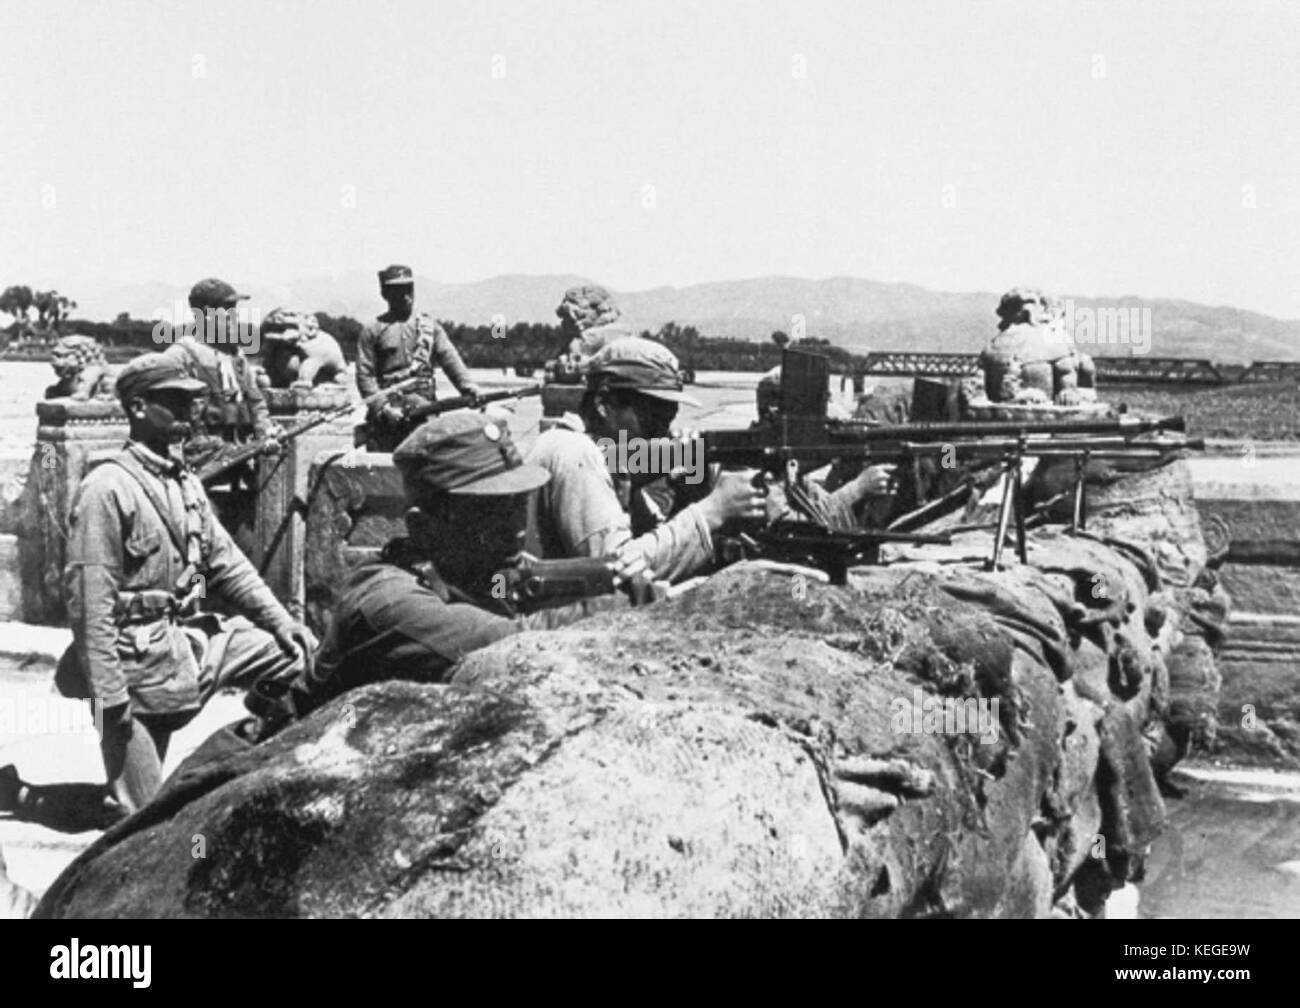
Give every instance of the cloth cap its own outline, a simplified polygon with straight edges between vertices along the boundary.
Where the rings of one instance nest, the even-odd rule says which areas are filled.
[[[392,457],[403,478],[408,499],[416,501],[429,494],[507,495],[527,492],[545,484],[550,477],[546,469],[523,462],[506,425],[497,423],[472,410],[457,410],[429,420],[404,439],[394,450]]]
[[[153,352],[137,356],[124,366],[116,379],[116,391],[119,399],[124,403],[148,392],[166,389],[177,389],[194,394],[203,392],[207,386],[201,381],[190,376],[180,360],[168,354]]]
[[[379,271],[378,275],[381,286],[405,284],[414,284],[413,272],[409,266],[401,265],[391,265]]]
[[[590,360],[587,372],[588,386],[631,390],[660,399],[695,406],[700,405],[696,400],[682,391],[683,384],[676,356],[665,345],[640,337],[626,337],[605,345]]]
[[[191,289],[188,303],[195,308],[220,308],[230,306],[240,300],[248,299],[249,295],[238,293],[234,287],[219,278],[206,278],[196,283]]]

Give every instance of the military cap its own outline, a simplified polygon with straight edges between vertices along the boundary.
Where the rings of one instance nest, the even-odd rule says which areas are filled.
[[[168,389],[177,389],[194,394],[202,393],[207,387],[201,380],[191,377],[180,360],[166,353],[151,352],[136,357],[124,366],[116,379],[116,390],[119,400],[125,403],[133,398],[150,392]]]
[[[391,458],[403,477],[408,499],[418,500],[428,494],[506,495],[527,492],[543,485],[549,478],[549,473],[541,467],[524,463],[506,425],[496,423],[477,411],[457,410],[429,420],[409,435],[395,449]]]
[[[195,308],[221,308],[229,306],[240,300],[248,299],[249,295],[238,293],[233,286],[217,278],[206,278],[196,283],[191,289],[188,303]]]
[[[381,286],[414,284],[413,272],[409,266],[401,265],[391,265],[379,271],[378,275]]]
[[[633,390],[639,393],[668,401],[698,406],[698,401],[682,391],[683,385],[677,359],[665,345],[639,337],[626,337],[606,344],[591,359],[588,365],[587,380],[590,387],[602,386],[608,388]]]

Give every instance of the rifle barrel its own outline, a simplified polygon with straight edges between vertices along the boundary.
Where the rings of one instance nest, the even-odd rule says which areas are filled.
[[[359,404],[350,402],[326,409],[314,416],[289,428],[279,440],[283,446],[302,434],[326,422],[346,416],[359,406],[366,407],[400,393],[418,383],[419,378],[408,378],[361,400]],[[222,455],[198,471],[199,480],[205,483],[235,467],[262,454],[263,442],[254,442]]]
[[[415,420],[463,408],[509,399],[540,395],[543,387],[539,383],[515,389],[504,389],[481,394],[475,400],[468,396],[458,396],[437,400],[410,410],[408,414],[409,419]]]

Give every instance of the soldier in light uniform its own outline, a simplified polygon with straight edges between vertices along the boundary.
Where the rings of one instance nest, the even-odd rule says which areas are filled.
[[[674,513],[644,493],[645,486],[627,485],[626,504],[622,502],[609,467],[596,439],[655,439],[667,437],[681,403],[695,404],[683,390],[678,360],[663,344],[632,336],[605,345],[589,360],[581,412],[585,433],[560,425],[539,435],[526,461],[549,472],[551,480],[539,490],[536,505],[536,547],[545,558],[605,556],[628,549],[640,554],[645,567],[657,578],[674,583],[711,568],[714,558],[712,534],[734,519],[756,519],[764,517],[766,498],[752,482],[755,470],[722,472],[708,496]],[[650,517],[635,526],[629,511],[643,511]]]
[[[394,265],[379,271],[380,290],[389,310],[365,328],[358,341],[356,375],[357,387],[363,399],[412,376],[424,379],[420,388],[406,394],[400,402],[388,402],[372,408],[367,418],[368,430],[367,450],[388,453],[420,424],[406,416],[409,410],[435,399],[435,365],[443,370],[461,395],[476,397],[479,392],[458,352],[443,328],[429,314],[414,316],[414,279],[410,267]]]
[[[194,331],[180,336],[166,352],[180,362],[187,374],[203,383],[205,396],[194,422],[194,429],[184,448],[187,463],[197,470],[231,448],[259,441],[268,453],[278,451],[282,429],[272,421],[249,356],[240,352],[240,339],[247,331],[240,328],[237,314],[238,302],[248,298],[220,279],[210,278],[196,282],[189,295]]]
[[[74,642],[60,662],[55,680],[63,696],[91,700],[102,719],[101,748],[111,794],[128,812],[140,808],[158,791],[170,735],[190,721],[218,689],[230,686],[245,688],[261,678],[291,678],[311,663],[316,643],[309,630],[290,616],[215,518],[201,483],[171,451],[188,435],[193,398],[205,392],[205,384],[189,376],[173,353],[137,356],[118,376],[117,393],[130,422],[130,438],[120,453],[92,469],[83,480],[72,507],[64,578]],[[204,598],[220,599],[247,617],[223,618],[197,609]]]

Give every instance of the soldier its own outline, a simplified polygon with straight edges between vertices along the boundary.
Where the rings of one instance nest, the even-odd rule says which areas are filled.
[[[195,428],[184,449],[187,463],[197,470],[230,448],[243,445],[252,440],[262,442],[267,453],[278,451],[283,430],[271,421],[254,369],[246,354],[239,352],[247,330],[240,327],[237,312],[238,302],[248,298],[220,279],[210,278],[195,283],[188,297],[194,320],[166,351],[180,362],[189,376],[202,382],[207,396],[195,421]],[[230,479],[248,481],[248,472],[237,472]]]
[[[313,673],[302,675],[284,702],[284,715],[299,717],[342,692],[367,683],[397,678],[431,682],[443,681],[453,665],[470,652],[516,632],[562,626],[601,609],[628,604],[621,594],[599,597],[522,616],[511,610],[495,577],[521,549],[526,524],[528,495],[549,479],[545,470],[523,463],[506,427],[474,411],[456,411],[425,423],[396,447],[392,459],[402,475],[406,505],[407,536],[390,541],[376,561],[356,567],[345,584]],[[609,565],[617,583],[645,576],[638,557],[630,555]]]
[[[605,455],[596,443],[597,438],[623,443],[667,437],[680,403],[696,404],[684,391],[676,357],[662,344],[632,336],[605,345],[589,360],[581,412],[586,434],[560,425],[539,435],[527,461],[549,472],[551,481],[538,492],[537,505],[537,545],[544,557],[603,556],[629,548],[639,553],[647,569],[669,582],[677,582],[710,566],[714,556],[712,534],[732,519],[758,519],[765,515],[765,496],[753,484],[754,470],[722,472],[708,496],[668,517],[663,506],[650,499],[635,501],[634,496],[641,488],[629,487],[627,509],[621,502]],[[635,507],[653,515],[647,532],[635,536],[629,511]]]
[[[389,452],[419,424],[407,418],[407,411],[435,399],[435,364],[444,370],[461,395],[476,397],[479,392],[459,354],[444,330],[431,316],[424,314],[413,317],[414,281],[411,268],[393,264],[379,272],[380,293],[389,309],[363,331],[358,341],[356,376],[358,390],[364,398],[407,378],[417,376],[427,380],[427,387],[406,395],[401,403],[389,402],[372,408],[367,418],[368,432],[367,451]]]
[[[71,511],[65,582],[74,641],[59,663],[56,682],[63,696],[91,700],[101,721],[101,748],[111,794],[128,812],[140,808],[157,792],[170,735],[190,721],[220,687],[247,687],[261,677],[289,678],[310,665],[316,642],[307,628],[292,619],[216,519],[201,483],[170,451],[187,436],[194,397],[205,392],[205,384],[187,375],[177,356],[152,352],[133,359],[118,376],[117,393],[130,423],[130,438],[122,450],[90,471],[80,486]],[[221,599],[248,617],[225,618],[197,611],[199,601],[209,596]]]
[[[806,475],[801,475],[796,486],[788,494],[782,484],[774,483],[769,489],[768,517],[774,519],[810,519],[836,531],[851,531],[865,527],[859,515],[860,505],[869,500],[887,497],[892,493],[896,470],[895,464],[879,464],[864,467],[836,489],[828,492],[820,483]],[[780,416],[781,367],[777,366],[763,375],[756,388],[756,403],[758,418],[750,428],[759,428],[777,422]],[[848,419],[847,413],[838,404],[830,403],[827,408],[828,419]],[[876,505],[871,514],[880,513]]]
[[[561,331],[568,357],[575,360],[584,360],[595,354],[601,347],[616,340],[637,335],[632,327],[622,320],[622,313],[607,290],[599,285],[577,285],[566,290],[556,312],[560,320]]]

